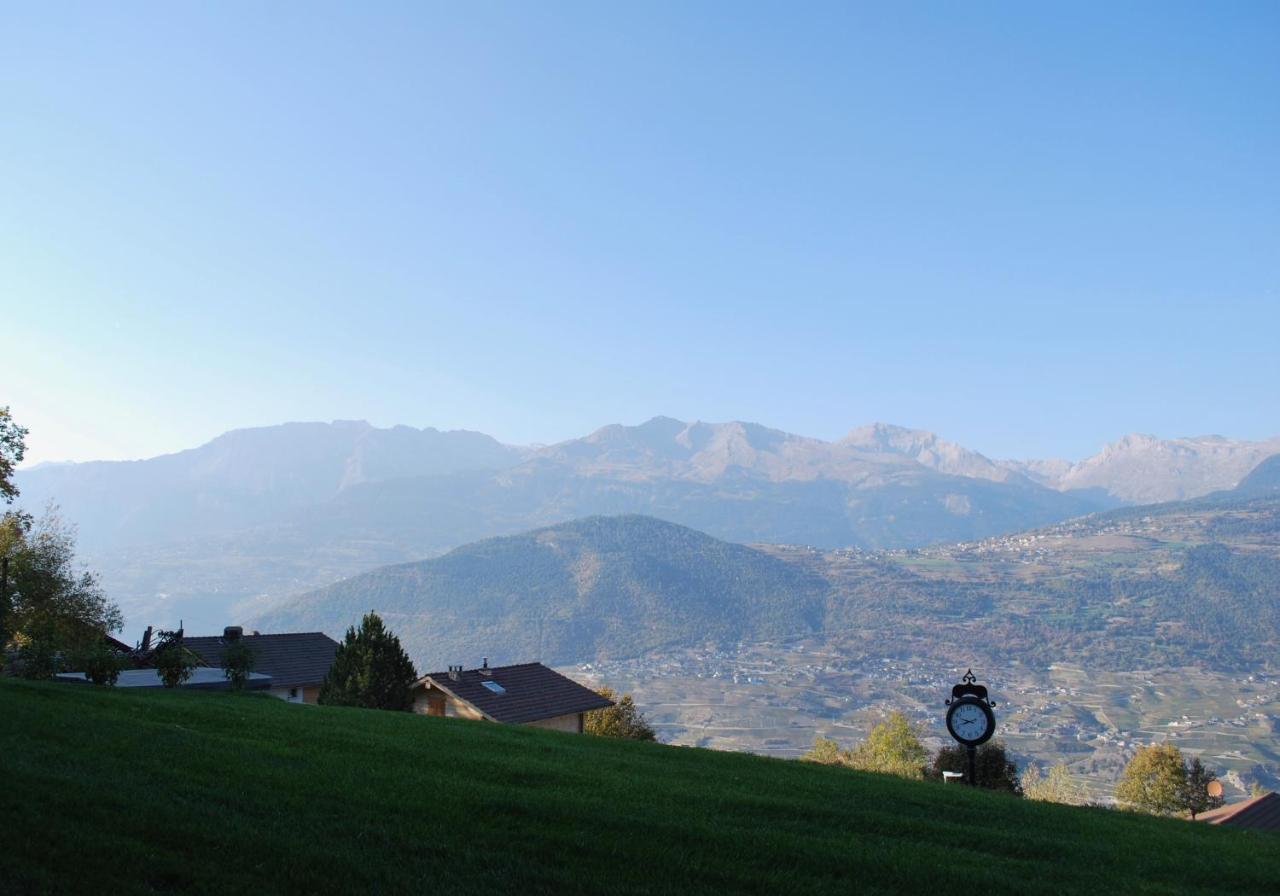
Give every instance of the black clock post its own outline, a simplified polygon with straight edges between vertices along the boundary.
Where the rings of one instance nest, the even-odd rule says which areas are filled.
[[[967,783],[976,787],[976,748],[993,737],[995,726],[993,710],[995,703],[989,699],[987,687],[976,683],[976,679],[970,668],[963,677],[961,683],[953,686],[951,698],[946,701],[947,706],[946,723],[948,731],[955,740],[965,748],[968,761]]]

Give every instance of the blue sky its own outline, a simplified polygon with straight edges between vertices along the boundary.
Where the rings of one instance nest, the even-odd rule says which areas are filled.
[[[1084,456],[1125,431],[1260,437],[1280,431],[1280,4],[1036,4],[124,4],[0,5],[0,401],[31,428],[29,460],[143,457],[194,445],[230,428],[294,420],[344,418],[481,430],[511,442],[549,442],[662,413],[689,419],[746,419],[828,439],[874,419],[927,428],[994,456]]]

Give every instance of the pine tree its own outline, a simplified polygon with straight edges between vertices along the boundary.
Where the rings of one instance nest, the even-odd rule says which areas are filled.
[[[344,641],[337,650],[333,664],[321,688],[318,700],[324,704],[407,711],[412,707],[412,688],[417,676],[415,668],[395,635],[388,630],[379,616],[371,611],[362,618],[358,631],[354,626],[348,629]]]
[[[1224,802],[1222,795],[1212,796],[1209,792],[1209,785],[1217,780],[1217,775],[1203,765],[1199,757],[1193,757],[1187,768],[1184,796],[1184,805],[1193,820],[1199,814],[1222,806]]]

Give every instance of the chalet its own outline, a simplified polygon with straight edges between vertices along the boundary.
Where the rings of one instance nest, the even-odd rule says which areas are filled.
[[[1280,794],[1269,792],[1253,798],[1230,804],[1197,815],[1196,820],[1212,824],[1219,824],[1257,830],[1280,831]]]
[[[318,699],[320,687],[328,673],[339,645],[330,637],[320,632],[244,635],[240,626],[226,627],[222,636],[183,637],[183,645],[197,655],[206,666],[221,668],[224,648],[233,643],[244,643],[252,650],[254,657],[253,672],[270,677],[271,682],[265,693],[292,702],[315,704]]]
[[[478,719],[579,733],[583,731],[584,713],[614,705],[611,700],[537,662],[489,668],[487,658],[479,669],[463,670],[462,666],[453,666],[446,672],[425,675],[415,683],[413,711],[428,715]]]

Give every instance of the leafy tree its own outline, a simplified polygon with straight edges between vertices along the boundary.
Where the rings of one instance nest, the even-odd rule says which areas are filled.
[[[353,706],[380,709],[408,711],[412,708],[412,686],[417,677],[415,668],[395,635],[390,632],[376,613],[371,611],[363,617],[358,630],[350,626],[335,656],[334,662],[321,688],[318,700],[323,704]]]
[[[612,689],[606,686],[597,689],[597,693],[611,700],[616,700],[615,705],[586,713],[584,721],[584,732],[593,735],[649,741],[656,741],[656,734],[643,715],[634,704],[631,694],[625,694],[618,698]]]
[[[222,653],[222,666],[225,678],[230,681],[233,689],[238,690],[243,690],[248,682],[250,674],[254,671],[256,660],[255,651],[241,639],[226,646]]]
[[[799,758],[803,761],[825,764],[833,764],[850,765],[850,751],[842,751],[834,739],[819,737],[815,738],[813,747]]]
[[[14,634],[11,643],[15,648],[16,672],[23,677],[36,680],[49,679],[61,670],[61,652],[57,649],[55,637],[49,632],[39,629],[30,630]]]
[[[886,720],[873,727],[866,739],[851,749],[842,750],[834,739],[816,737],[812,748],[800,757],[802,761],[846,766],[860,770],[891,774],[903,777],[920,779],[924,777],[928,755],[920,740],[920,727],[914,724],[900,711],[892,711]]]
[[[1085,805],[1088,801],[1088,794],[1081,783],[1073,779],[1065,763],[1061,762],[1048,769],[1047,773],[1042,773],[1039,767],[1034,764],[1028,765],[1021,777],[1020,781],[1024,796],[1032,800],[1052,802],[1070,805]]]
[[[1193,821],[1198,814],[1223,806],[1224,802],[1222,795],[1214,796],[1209,795],[1209,785],[1218,780],[1216,773],[1206,768],[1198,757],[1193,757],[1187,766],[1184,796],[1184,807],[1190,814]]]
[[[12,419],[9,407],[0,407],[0,500],[7,504],[11,503],[19,492],[11,480],[17,464],[23,460],[25,449],[25,440],[28,430],[20,426]]]
[[[1176,746],[1166,743],[1139,748],[1124,770],[1115,790],[1116,798],[1123,806],[1152,814],[1174,815],[1186,808],[1187,770],[1181,753]]]
[[[62,521],[52,506],[38,522],[22,511],[6,513],[0,520],[0,557],[7,561],[0,604],[0,644],[11,644],[16,647],[23,674],[46,677],[57,671],[64,658],[100,642],[104,635],[121,629],[123,620],[119,608],[105,596],[94,573],[75,570],[75,531]]]
[[[200,663],[198,656],[184,645],[182,631],[162,631],[158,633],[159,643],[153,654],[152,661],[165,687],[175,688],[189,680]]]
[[[893,711],[885,721],[874,726],[866,739],[854,747],[847,755],[847,764],[859,770],[886,773],[908,778],[923,778],[928,755],[920,739],[919,725],[913,724],[901,711]]]
[[[1011,793],[1020,797],[1023,793],[1016,764],[1008,757],[1004,744],[997,740],[991,740],[979,746],[975,753],[975,768],[978,787]],[[935,758],[928,777],[941,780],[943,771],[957,771],[967,774],[968,770],[967,751],[962,745],[954,744],[942,748]]]

